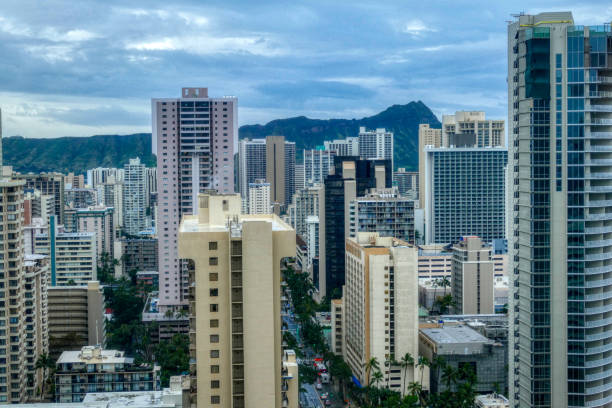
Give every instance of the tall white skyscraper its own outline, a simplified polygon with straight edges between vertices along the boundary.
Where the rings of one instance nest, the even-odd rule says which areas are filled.
[[[266,179],[266,139],[244,139],[239,142],[239,189],[242,199],[248,201],[248,194],[249,184],[254,182],[258,179]]]
[[[393,170],[393,153],[394,149],[393,140],[393,133],[382,128],[378,128],[375,130],[368,130],[364,127],[360,127],[358,139],[359,155],[362,159],[385,159],[391,161],[391,167]]]
[[[318,184],[322,184],[325,178],[334,165],[334,158],[336,155],[336,151],[330,150],[311,149],[311,150],[303,150],[304,164],[304,184],[309,187]]]
[[[254,183],[250,183],[248,196],[249,204],[248,208],[249,214],[271,214],[270,184],[263,179],[257,179]]]
[[[131,235],[136,235],[147,228],[146,219],[146,167],[141,163],[139,158],[130,159],[124,167],[125,176],[123,193],[124,231]]]
[[[509,273],[515,293],[510,297],[509,367],[510,402],[516,407],[609,407],[612,403],[612,176],[612,34],[610,24],[595,26],[574,25],[572,14],[567,11],[518,16],[508,27],[508,104],[510,203],[512,209],[509,248]],[[604,17],[605,11],[592,8],[591,13]]]
[[[177,239],[180,217],[184,214],[197,214],[197,194],[212,188],[221,193],[234,193],[234,156],[238,142],[238,132],[237,97],[209,98],[207,88],[183,88],[180,98],[152,99],[153,141],[153,153],[157,155],[157,176],[158,208],[157,227],[159,242],[159,285],[160,289],[159,304],[163,307],[186,304],[188,292],[188,275],[182,273],[178,257]]]

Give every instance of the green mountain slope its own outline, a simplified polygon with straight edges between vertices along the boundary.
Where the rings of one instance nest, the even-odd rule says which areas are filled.
[[[418,124],[423,123],[428,123],[433,127],[439,128],[441,124],[430,109],[422,101],[408,103],[404,105],[394,105],[376,115],[359,119],[334,119],[326,120],[310,119],[305,116],[271,121],[265,125],[245,125],[240,128],[240,138],[262,138],[268,135],[283,135],[290,141],[294,141],[298,150],[312,148],[323,144],[323,140],[340,139],[350,136],[357,136],[359,127],[364,126],[370,129],[383,127],[394,132],[394,159],[396,167],[405,167],[412,170],[418,170]],[[301,151],[297,154],[301,157]]]
[[[73,172],[80,174],[85,173],[87,169],[98,167],[122,167],[131,158],[139,157],[148,166],[155,166],[156,160],[152,153],[150,132],[123,136],[115,135],[102,135],[87,137],[65,137],[49,139],[22,138],[18,136],[3,138],[3,157],[5,165],[11,165],[16,171],[25,172],[59,171],[64,173]]]
[[[80,174],[85,173],[87,169],[98,167],[122,167],[130,158],[139,157],[148,166],[155,166],[155,157],[151,152],[151,133],[141,133],[124,136],[114,135],[103,135],[87,137],[66,137],[50,139],[38,139],[15,136],[2,139],[4,164],[13,166],[16,171],[25,172],[59,171],[64,173],[73,172]],[[263,138],[269,135],[283,135],[290,141],[296,142],[299,158],[302,154],[301,150],[322,145],[324,140],[341,139],[350,136],[357,136],[359,125],[371,129],[383,127],[394,132],[395,166],[417,170],[418,128],[419,123],[428,123],[434,127],[440,127],[440,123],[430,109],[420,101],[403,105],[394,105],[373,116],[356,119],[332,119],[328,120],[310,119],[304,116],[271,121],[265,125],[247,125],[240,127],[239,134],[240,138]]]

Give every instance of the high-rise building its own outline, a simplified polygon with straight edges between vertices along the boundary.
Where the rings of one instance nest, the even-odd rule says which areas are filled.
[[[297,191],[293,197],[292,204],[288,207],[288,211],[290,223],[298,235],[305,237],[307,233],[306,220],[309,216],[318,216],[319,212],[319,198],[322,188],[321,184],[316,186],[308,187]]]
[[[313,186],[317,184],[322,184],[326,176],[329,175],[330,169],[332,169],[334,165],[334,158],[336,155],[336,151],[330,150],[313,149],[311,150],[304,150],[303,154],[304,160],[304,178],[306,186]]]
[[[152,206],[151,197],[157,193],[157,167],[145,167],[145,205],[149,208]]]
[[[299,191],[305,187],[305,169],[304,164],[297,164],[296,162],[295,167],[295,191]]]
[[[28,374],[27,393],[30,398],[38,396],[39,388],[45,380],[41,371],[36,368],[36,363],[40,355],[48,353],[49,344],[47,291],[50,271],[49,266],[49,258],[41,255],[24,255],[25,278],[24,282],[25,288],[23,304],[24,308],[22,317],[25,321],[26,332],[25,337],[26,370]]]
[[[188,259],[190,274],[190,312],[191,318],[190,343],[192,383],[192,402],[200,406],[216,406],[298,407],[297,392],[297,367],[284,364],[281,330],[281,262],[283,258],[295,256],[295,231],[275,214],[249,215],[240,214],[241,200],[239,195],[199,195],[198,215],[183,217],[179,234],[179,257]]]
[[[429,124],[419,124],[418,136],[419,144],[418,146],[419,150],[418,156],[419,174],[419,198],[420,208],[424,208],[425,204],[425,164],[426,160],[425,147],[430,146],[435,148],[447,146],[443,142],[441,129],[431,128]]]
[[[122,228],[124,224],[123,217],[124,212],[123,209],[123,196],[124,186],[123,181],[117,181],[115,177],[112,175],[107,177],[103,183],[99,183],[96,187],[98,202],[98,204],[108,207],[113,207],[113,211],[114,217],[113,222],[116,228]]]
[[[239,189],[242,199],[248,201],[248,185],[258,179],[266,179],[266,139],[244,139],[239,141]]]
[[[153,99],[152,103],[153,115],[153,151],[157,156],[157,169],[158,215],[156,223],[159,240],[160,306],[164,307],[188,304],[185,297],[187,280],[178,258],[177,241],[179,223],[182,214],[197,214],[197,195],[203,191],[213,189],[223,193],[234,193],[234,157],[238,142],[238,102],[236,97],[209,98],[207,88],[183,88],[180,98]]]
[[[248,209],[248,214],[267,214],[271,213],[270,184],[261,179],[249,184],[248,197],[249,202]]]
[[[128,276],[129,273],[136,271],[158,271],[158,242],[157,238],[150,238],[142,237],[140,238],[123,238],[117,241],[115,246],[116,250],[114,255],[115,259],[120,259],[120,272],[118,275]]]
[[[270,189],[271,201],[274,206],[288,206],[295,191],[295,142],[286,142],[284,136],[267,136],[266,141],[266,180],[270,185]]]
[[[97,254],[99,260],[103,253],[109,254],[111,260],[114,258],[114,251],[115,229],[113,219],[113,208],[101,206],[93,206],[93,207],[78,209],[75,213],[75,218],[76,232],[90,232],[95,234]]]
[[[123,182],[124,178],[124,170],[121,168],[103,168],[99,167],[87,171],[87,185],[92,188],[96,188],[100,184],[108,183],[111,177],[117,182]]]
[[[147,228],[146,215],[146,168],[141,162],[139,158],[131,159],[124,167],[123,212],[124,210],[123,221],[124,223],[123,228],[125,232],[131,235],[136,235]]]
[[[509,310],[513,326],[510,332],[510,399],[513,407],[608,407],[612,400],[612,370],[610,365],[612,337],[610,314],[612,259],[611,235],[612,159],[612,32],[609,24],[594,26],[575,25],[569,11],[518,16],[508,27],[508,119],[510,155],[511,217],[512,226],[508,244],[513,293]]]
[[[490,246],[485,246],[479,237],[471,236],[465,236],[452,247],[452,277],[451,281],[453,301],[455,302],[455,314],[494,314],[494,265]]]
[[[337,156],[359,156],[359,137],[348,137],[345,139],[338,139],[331,141],[324,141],[324,149],[328,151],[335,151]]]
[[[54,200],[54,196],[41,194],[39,190],[30,190],[25,192],[24,199],[24,206],[29,208],[30,214],[30,221],[34,218],[40,218],[46,222],[48,221],[48,216],[54,214],[55,205]],[[28,225],[28,218],[26,214],[26,225]]]
[[[393,133],[382,128],[378,128],[375,130],[368,130],[364,127],[360,127],[358,139],[359,155],[362,159],[382,159],[391,161],[391,167],[393,170],[393,154],[394,150],[393,143]]]
[[[66,189],[79,188],[85,188],[84,176],[82,175],[75,175],[74,173],[70,172],[69,174],[64,176],[64,182]]]
[[[61,173],[44,173],[36,174],[31,173],[27,174],[14,174],[13,178],[26,181],[25,189],[39,190],[44,195],[52,195],[54,198],[54,213],[57,217],[58,222],[63,225],[64,221],[65,196],[64,177]]]
[[[455,243],[464,235],[476,235],[488,243],[496,239],[505,238],[505,174],[508,154],[506,148],[424,148],[426,153],[424,187],[425,239],[427,243]]]
[[[373,190],[368,192],[362,197],[358,197],[350,201],[349,206],[349,220],[350,224],[349,229],[349,237],[355,237],[360,232],[377,232],[382,236],[392,237],[404,240],[412,244],[415,244],[415,222],[414,218],[415,204],[415,200],[399,197],[396,188],[389,189]]]
[[[98,281],[91,281],[84,285],[64,286],[48,286],[48,307],[49,355],[55,359],[65,350],[76,350],[88,345],[105,343],[105,327],[106,319],[104,315],[105,305],[103,292]]]
[[[87,188],[67,188],[65,191],[65,209],[68,208],[74,209],[81,208],[86,208],[90,206],[95,205],[97,201],[97,193],[95,189]]]
[[[397,361],[407,353],[417,357],[418,353],[419,325],[418,310],[417,248],[403,241],[390,237],[382,237],[375,233],[359,233],[356,238],[346,238],[346,282],[343,295],[342,307],[343,357],[352,370],[353,374],[363,386],[370,384],[370,376],[366,368],[367,362],[374,357],[380,362]],[[384,377],[383,385],[394,391],[404,394],[403,384],[415,381],[418,370],[415,365],[402,369],[397,365],[381,363],[381,371]],[[408,378],[402,379],[405,374]]]
[[[505,125],[503,119],[497,120],[486,119],[484,111],[458,111],[453,115],[443,115],[442,124],[442,139],[445,147],[455,146],[456,147],[499,147],[505,145]]]
[[[394,173],[393,178],[394,184],[398,189],[399,194],[403,196],[409,197],[415,199],[419,197],[419,172],[409,172],[404,169],[406,168],[398,168]]]
[[[34,249],[36,254],[42,254],[50,257],[50,286],[63,285],[85,285],[88,281],[96,280],[97,272],[97,253],[95,232],[65,232],[62,227],[57,225],[55,216],[50,216],[49,225],[47,232],[35,235]]]
[[[362,160],[357,157],[346,157],[339,156],[335,158],[333,174],[326,176],[319,200],[320,241],[319,246],[320,261],[318,270],[319,296],[332,295],[339,296],[339,292],[344,284],[345,239],[350,236],[350,216],[349,205],[350,201],[365,194],[367,190],[377,188],[391,188],[392,181],[391,162],[387,160]]]
[[[0,402],[14,403],[25,402],[27,396],[28,380],[28,374],[33,376],[36,372],[28,372],[26,361],[25,347],[28,340],[26,336],[26,321],[24,301],[26,293],[25,280],[26,272],[24,262],[23,234],[24,222],[23,212],[24,186],[25,182],[21,180],[1,179],[0,184],[0,197],[2,201],[2,217],[0,224],[4,233],[0,234],[0,252],[2,256],[2,267],[1,282],[3,289],[4,297],[0,302],[0,308],[3,314],[4,325],[0,331],[0,348],[4,354],[0,362],[0,369],[3,385],[0,389]]]

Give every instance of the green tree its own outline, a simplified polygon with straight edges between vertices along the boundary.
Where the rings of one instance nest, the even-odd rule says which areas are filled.
[[[372,370],[380,370],[379,362],[378,361],[376,357],[371,357],[365,364],[366,374],[367,379],[368,377],[368,385],[372,384],[371,383],[371,378]]]
[[[161,369],[161,378],[162,386],[168,387],[170,376],[180,375],[189,371],[189,337],[184,334],[175,334],[170,341],[161,341],[154,352],[155,358]]]
[[[38,359],[36,360],[35,365],[36,370],[42,370],[41,398],[45,399],[45,385],[48,380],[48,369],[55,369],[55,363],[46,353],[42,353],[44,354],[39,355]]]
[[[402,392],[406,393],[406,382],[407,372],[408,368],[414,366],[415,361],[414,360],[414,359],[410,353],[407,353],[401,358],[399,366],[402,368],[404,373],[403,377]]]

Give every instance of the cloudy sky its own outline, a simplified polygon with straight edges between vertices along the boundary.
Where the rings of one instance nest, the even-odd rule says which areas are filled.
[[[240,124],[263,123],[272,119],[301,115],[318,118],[350,118],[371,115],[391,105],[422,99],[437,115],[459,109],[482,109],[495,118],[506,116],[506,23],[512,13],[551,10],[572,10],[577,24],[596,24],[612,21],[612,4],[605,0],[586,2],[547,1],[377,0],[240,1],[192,0],[79,0],[0,0],[0,101],[5,136],[48,137],[150,132],[150,97],[178,97],[182,86],[208,86],[210,96],[238,95]]]

